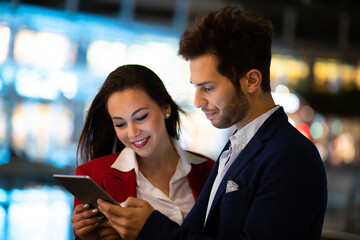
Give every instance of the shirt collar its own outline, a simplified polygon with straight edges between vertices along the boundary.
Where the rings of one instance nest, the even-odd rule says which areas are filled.
[[[273,108],[269,110],[254,120],[252,121],[242,128],[236,131],[229,139],[231,143],[232,148],[234,149],[238,149],[242,150],[256,133],[257,131],[260,127],[270,115],[272,115],[280,106],[278,105]]]
[[[129,148],[124,148],[120,153],[114,163],[113,163],[111,167],[116,169],[122,172],[128,172],[132,170],[133,169],[135,169],[136,173],[138,170],[138,165],[135,151]]]
[[[134,169],[137,177],[137,183],[139,186],[139,170],[135,151],[129,148],[124,148],[120,153],[116,160],[115,161],[111,166],[113,168],[118,170],[122,172],[128,172]],[[202,162],[206,161],[206,159],[198,158],[191,158],[190,154],[189,154],[181,148],[178,142],[174,139],[172,139],[172,141],[173,145],[177,152],[179,156],[179,161],[178,163],[176,172],[180,171],[182,176],[183,174],[184,176],[188,175],[191,170],[191,163],[194,162],[194,164],[198,164]]]

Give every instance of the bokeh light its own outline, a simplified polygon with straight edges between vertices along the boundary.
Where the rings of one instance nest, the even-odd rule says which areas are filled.
[[[334,165],[348,164],[353,163],[355,156],[355,143],[354,139],[352,135],[346,132],[339,134],[334,140],[333,139],[331,151],[332,155],[332,159],[331,160]]]
[[[7,59],[9,50],[10,34],[11,36],[10,28],[7,26],[1,25],[1,22],[0,25],[0,64],[4,62]]]
[[[332,121],[331,125],[330,129],[331,127],[331,133],[336,136],[340,134],[342,132],[343,128],[343,125],[341,121],[342,120],[336,119],[333,121]]]
[[[313,120],[315,113],[312,107],[308,105],[306,105],[301,108],[300,115],[303,120],[303,121],[307,122],[311,122]]]
[[[310,128],[309,125],[306,124],[306,123],[302,123],[298,125],[297,128],[302,134],[310,140],[311,140]]]
[[[272,95],[276,104],[282,105],[286,113],[292,113],[296,112],[299,109],[300,103],[299,97],[292,93],[290,93],[289,87],[282,85],[278,85],[275,90],[275,92],[272,92]]]
[[[317,122],[314,122],[311,124],[310,131],[312,138],[317,139],[323,136],[324,130],[324,129],[321,123]]]

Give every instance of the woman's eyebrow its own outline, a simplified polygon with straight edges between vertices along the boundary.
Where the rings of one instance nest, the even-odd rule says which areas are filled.
[[[147,110],[149,108],[141,108],[133,112],[131,116],[133,116],[138,113],[138,112],[143,110]],[[122,117],[118,117],[114,116],[116,117],[112,117],[112,119],[120,120],[124,120],[123,119]]]

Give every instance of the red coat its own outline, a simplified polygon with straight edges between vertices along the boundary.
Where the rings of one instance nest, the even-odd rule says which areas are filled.
[[[136,178],[135,169],[128,172],[122,172],[111,167],[120,153],[115,154],[109,155],[92,160],[77,167],[75,170],[75,175],[88,175],[111,195],[116,201],[121,202],[125,201],[129,196],[136,197]],[[188,151],[189,155],[195,158],[199,157],[205,159],[205,162],[198,164],[191,164],[191,170],[187,177],[193,194],[196,201],[203,187],[213,165],[214,165],[214,161],[202,155]],[[74,203],[74,207],[79,204],[81,204],[81,202],[75,198]]]

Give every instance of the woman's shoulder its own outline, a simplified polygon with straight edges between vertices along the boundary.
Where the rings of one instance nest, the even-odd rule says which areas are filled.
[[[192,165],[206,165],[212,167],[215,162],[214,160],[204,155],[193,151],[187,150],[184,152],[186,153],[189,160]]]
[[[89,171],[95,169],[95,170],[106,169],[110,167],[115,161],[117,158],[119,154],[120,153],[116,153],[114,154],[108,155],[93,159],[90,161],[82,164],[76,167],[76,171],[78,171],[81,169],[87,171]]]

